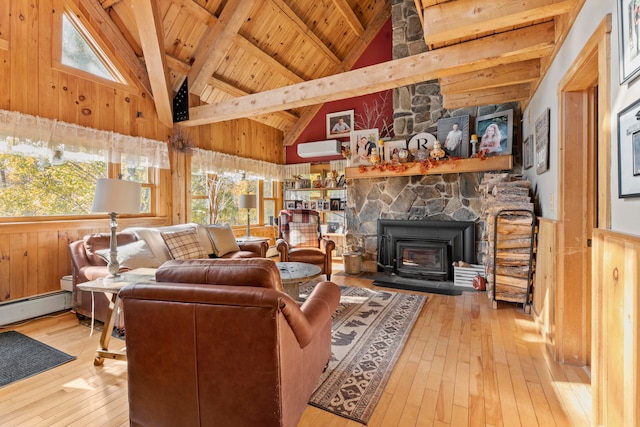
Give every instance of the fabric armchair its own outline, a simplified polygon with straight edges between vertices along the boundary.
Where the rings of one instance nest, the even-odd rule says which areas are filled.
[[[321,236],[319,213],[313,210],[301,209],[297,210],[284,210],[280,212],[278,224],[279,238],[276,243],[276,247],[281,262],[301,262],[316,265],[321,268],[321,272],[326,275],[327,280],[331,280],[332,268],[332,252],[335,248],[335,241]]]
[[[129,413],[131,425],[173,426],[178,425],[222,426],[296,426],[331,356],[331,316],[339,303],[340,289],[332,282],[319,282],[301,307],[283,291],[279,272],[274,261],[269,259],[211,259],[166,262],[156,273],[156,282],[131,284],[121,290],[120,295],[127,314],[127,346]]]

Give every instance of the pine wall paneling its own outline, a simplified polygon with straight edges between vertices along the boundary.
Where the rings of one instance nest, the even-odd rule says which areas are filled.
[[[545,218],[538,218],[538,228],[536,262],[533,293],[533,315],[541,335],[545,341],[550,350],[551,354],[555,354],[554,343],[555,320],[556,278],[556,258],[557,221],[550,220]]]
[[[593,236],[593,298],[592,381],[593,425],[618,426],[628,426],[635,425],[640,415],[640,371],[636,363],[640,358],[640,291],[637,286],[640,281],[640,238],[602,229],[595,229]]]
[[[62,276],[71,274],[71,263],[68,245],[73,241],[81,239],[84,235],[97,232],[109,232],[109,218],[105,214],[104,218],[76,221],[57,221],[40,223],[0,224],[0,303],[60,290],[59,283]],[[159,226],[167,224],[166,218],[118,218],[118,230],[134,226]]]

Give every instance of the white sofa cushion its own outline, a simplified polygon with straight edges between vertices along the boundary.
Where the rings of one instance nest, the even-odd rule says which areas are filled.
[[[155,257],[163,263],[169,260],[173,259],[169,250],[160,233],[164,232],[181,231],[195,228],[200,243],[207,255],[215,253],[208,233],[204,225],[192,223],[168,226],[156,227],[134,227],[128,228],[122,231],[134,233],[140,239],[145,241],[153,253]]]
[[[131,269],[142,268],[157,268],[163,263],[155,257],[144,240],[138,240],[138,241],[117,247],[117,260],[121,267],[127,267]],[[108,263],[110,260],[110,248],[105,248],[95,252],[104,259]]]

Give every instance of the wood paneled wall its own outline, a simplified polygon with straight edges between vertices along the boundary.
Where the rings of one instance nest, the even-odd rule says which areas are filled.
[[[554,344],[555,316],[556,283],[557,235],[557,222],[544,218],[538,218],[538,230],[537,243],[536,266],[534,279],[533,302],[533,314],[541,334],[552,354],[555,354]]]
[[[245,157],[279,164],[283,164],[285,159],[285,151],[282,143],[274,144],[273,141],[283,141],[283,132],[249,119],[240,119],[231,121],[202,126],[198,128],[198,138],[201,148],[231,155]]]
[[[627,235],[603,229],[595,229],[593,233],[592,274],[592,311],[591,382],[593,417],[592,425],[619,426],[633,426],[640,417],[640,314],[640,290],[637,286],[640,281],[640,237]],[[556,249],[558,226],[556,221],[540,218],[539,225],[535,282],[533,297],[534,317],[551,353],[558,359],[555,339],[556,325],[556,288],[557,260],[561,258]],[[574,303],[581,304],[581,300]]]
[[[172,130],[159,122],[152,97],[141,85],[133,86],[115,85],[61,67],[55,55],[55,45],[60,44],[58,27],[64,4],[63,0],[2,0],[0,4],[0,108],[115,132],[166,141]],[[100,219],[22,223],[0,221],[0,303],[59,290],[59,279],[71,271],[68,244],[88,233],[110,231],[107,217]],[[253,121],[245,119],[188,129],[196,146],[239,156],[277,163],[284,163],[284,151],[281,132]],[[188,221],[189,159],[181,153],[170,153],[171,171],[163,171],[159,178],[159,218],[119,219],[119,230],[129,226],[156,226]],[[86,9],[80,0],[72,0],[81,14]],[[118,49],[111,43],[110,55],[118,55]],[[95,21],[83,16],[82,21],[90,25]],[[127,78],[132,81],[136,74],[128,71]],[[119,65],[127,62],[116,57],[114,62]],[[97,28],[96,34],[105,34]]]
[[[592,373],[593,425],[614,426],[635,426],[639,418],[640,404],[640,290],[637,285],[640,281],[640,237],[627,235],[606,230],[596,229],[593,235],[593,329],[592,352]]]
[[[72,241],[78,240],[88,233],[109,232],[109,220],[106,215],[104,218],[78,221],[56,221],[21,223],[0,223],[0,303],[52,292],[60,290],[60,280],[63,276],[71,274],[71,264],[68,246]],[[118,223],[120,230],[132,226],[158,226],[166,224],[166,218],[119,218]]]

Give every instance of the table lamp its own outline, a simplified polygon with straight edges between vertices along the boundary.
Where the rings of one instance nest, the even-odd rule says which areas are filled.
[[[140,213],[141,191],[141,187],[140,183],[116,179],[99,178],[97,182],[92,208],[92,212],[108,212],[110,217],[111,236],[110,241],[110,260],[108,263],[109,279],[115,279],[119,277],[119,271],[120,267],[117,258],[117,239],[116,235],[117,223],[116,217],[118,213]]]
[[[239,206],[241,208],[247,209],[247,224],[246,237],[250,237],[250,209],[256,208],[256,196],[253,194],[244,194],[240,195]]]

